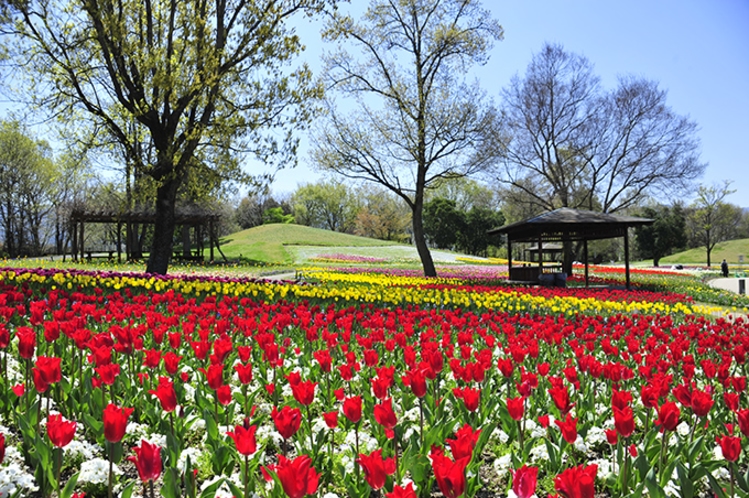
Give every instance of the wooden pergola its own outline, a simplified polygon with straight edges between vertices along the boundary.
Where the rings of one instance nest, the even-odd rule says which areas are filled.
[[[155,224],[155,212],[140,212],[90,211],[76,210],[71,213],[70,220],[73,235],[72,248],[72,254],[75,260],[80,255],[81,260],[85,258],[86,251],[84,247],[84,233],[86,223],[102,223],[115,224],[117,237],[117,260],[121,262],[122,230],[124,224],[127,233],[125,238],[127,259],[130,259],[132,250],[129,246],[131,227],[135,224]],[[175,225],[192,228],[195,233],[198,244],[194,253],[180,255],[182,259],[204,260],[204,248],[202,244],[203,234],[207,231],[209,242],[210,261],[214,261],[214,247],[223,255],[220,249],[216,230],[221,215],[208,212],[182,212],[178,211],[175,216]],[[111,251],[112,258],[115,251]]]
[[[568,208],[561,208],[518,222],[488,231],[489,235],[507,235],[508,249],[508,261],[509,280],[514,281],[535,282],[544,271],[542,258],[539,258],[538,267],[533,266],[512,267],[512,242],[537,243],[536,250],[543,254],[543,244],[578,241],[583,241],[585,268],[585,278],[586,288],[589,284],[588,241],[593,240],[624,237],[626,286],[630,290],[629,241],[628,229],[632,227],[652,224],[655,220],[642,218],[615,215]]]

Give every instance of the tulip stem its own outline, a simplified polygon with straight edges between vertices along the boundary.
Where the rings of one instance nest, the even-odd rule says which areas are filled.
[[[424,444],[424,427],[423,406],[423,398],[419,398],[420,418],[420,446],[423,450]]]
[[[245,459],[244,488],[244,498],[249,498],[249,455],[245,455]]]
[[[107,440],[106,445],[108,452],[109,463],[108,486],[108,498],[112,498],[113,494],[113,458],[112,443]]]
[[[309,405],[305,405],[305,407],[307,415],[307,423],[309,432],[310,446],[310,451],[313,451],[314,446],[313,435]]]

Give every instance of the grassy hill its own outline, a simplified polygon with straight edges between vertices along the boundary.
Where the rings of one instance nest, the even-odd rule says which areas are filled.
[[[714,266],[719,265],[722,260],[726,259],[731,268],[735,268],[739,263],[739,255],[744,255],[744,265],[749,268],[749,239],[737,239],[717,244],[711,253],[711,264]],[[695,248],[666,257],[661,260],[662,264],[685,264],[706,265],[707,261],[706,248]]]
[[[399,246],[394,242],[384,241],[292,224],[269,224],[255,227],[232,234],[221,239],[221,249],[227,258],[274,264],[291,264],[295,259],[291,246],[309,246],[333,248],[337,247],[370,248],[389,246]]]

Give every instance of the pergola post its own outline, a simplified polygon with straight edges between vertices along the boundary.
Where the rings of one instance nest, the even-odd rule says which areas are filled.
[[[118,263],[121,263],[121,235],[122,225],[121,221],[118,221],[117,226],[117,255]]]
[[[538,254],[539,264],[538,262],[539,270],[539,283],[541,283],[541,276],[543,273],[543,261],[542,254],[543,256],[542,239],[543,233],[539,231],[538,238]]]
[[[507,235],[508,253],[508,280],[511,280],[512,257],[512,240],[509,234]]]
[[[626,285],[626,290],[631,290],[630,281],[630,276],[629,253],[629,245],[628,228],[629,227],[625,226],[624,233],[624,239],[625,261]]]
[[[585,285],[587,289],[589,286],[589,271],[588,248],[588,241],[586,237],[583,241],[584,248],[585,274]]]

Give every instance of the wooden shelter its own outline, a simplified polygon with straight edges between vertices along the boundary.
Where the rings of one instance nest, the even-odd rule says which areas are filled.
[[[72,245],[72,254],[74,259],[81,258],[91,258],[91,251],[86,251],[84,244],[85,224],[90,223],[106,223],[116,225],[116,244],[117,250],[108,252],[112,260],[116,251],[118,262],[121,261],[122,237],[123,224],[127,232],[125,239],[127,260],[131,259],[132,249],[129,245],[131,227],[135,224],[155,224],[155,212],[140,212],[90,211],[76,210],[71,213],[70,222],[73,236]],[[176,225],[185,228],[183,239],[183,252],[174,255],[175,259],[199,261],[204,260],[204,250],[203,239],[206,234],[209,242],[209,253],[210,261],[214,261],[214,247],[223,255],[220,249],[216,231],[220,218],[218,214],[208,212],[191,210],[179,211],[175,215]],[[196,247],[192,250],[190,238],[188,234],[191,229],[195,237]]]
[[[488,231],[489,235],[507,235],[509,260],[508,265],[509,279],[513,281],[538,282],[540,275],[552,269],[544,265],[541,257],[537,266],[512,267],[512,243],[517,242],[537,243],[536,250],[542,253],[544,243],[560,243],[576,241],[583,241],[585,266],[585,283],[589,286],[588,247],[588,240],[594,240],[623,237],[624,241],[626,286],[630,290],[629,243],[628,228],[654,223],[652,219],[622,216],[568,208],[561,208],[518,222]]]

